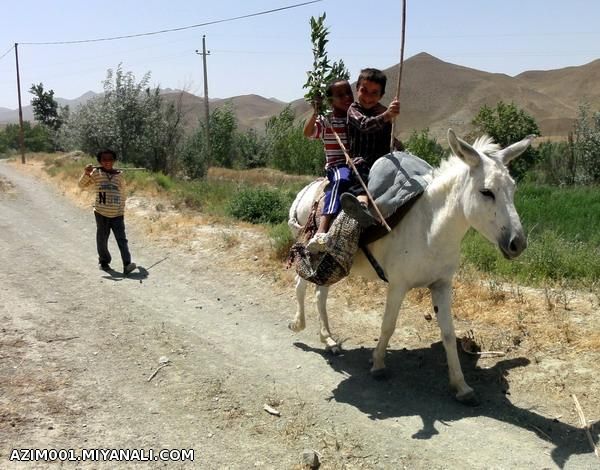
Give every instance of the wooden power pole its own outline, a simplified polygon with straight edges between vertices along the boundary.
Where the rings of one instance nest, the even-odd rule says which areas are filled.
[[[20,127],[19,134],[19,143],[22,160],[22,164],[26,163],[25,155],[24,136],[23,120],[22,109],[21,94],[20,77],[19,71],[18,50],[18,43],[15,43],[16,72],[17,84],[18,97],[19,115],[19,123]]]
[[[204,102],[205,114],[206,136],[206,142],[207,156],[210,162],[211,151],[210,142],[210,128],[209,115],[210,117],[209,108],[208,88],[207,75],[207,63],[206,59],[207,55],[210,55],[210,51],[206,51],[205,35],[203,35],[202,40],[202,52],[196,51],[196,53],[203,56],[203,65],[204,87]]]

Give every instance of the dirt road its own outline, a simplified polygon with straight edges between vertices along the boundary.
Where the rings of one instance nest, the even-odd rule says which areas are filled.
[[[319,344],[315,314],[310,310],[307,330],[295,335],[286,328],[294,310],[292,289],[282,292],[273,289],[269,280],[231,269],[215,247],[200,239],[193,251],[148,241],[134,223],[127,224],[131,252],[142,269],[126,278],[97,270],[92,210],[81,210],[54,189],[0,161],[0,469],[48,468],[50,463],[9,461],[14,449],[74,449],[76,457],[84,449],[194,449],[194,462],[64,462],[50,468],[137,468],[276,469],[301,468],[303,450],[315,450],[321,455],[321,468],[445,469],[462,468],[487,469],[599,468],[582,431],[560,416],[559,402],[546,402],[544,395],[510,389],[512,374],[542,372],[530,364],[532,358],[518,357],[491,362],[482,369],[465,357],[461,358],[467,381],[479,391],[483,405],[469,409],[455,402],[447,390],[447,373],[442,344],[407,343],[400,328],[386,360],[393,375],[386,381],[373,381],[368,374],[369,349],[349,338],[342,356],[330,357]],[[280,411],[280,418],[262,410],[265,403]]]

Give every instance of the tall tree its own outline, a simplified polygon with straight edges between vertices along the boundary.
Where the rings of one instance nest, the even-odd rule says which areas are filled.
[[[600,111],[592,112],[589,103],[584,103],[579,106],[579,112],[574,127],[575,140],[574,145],[576,156],[576,177],[578,182],[583,183],[596,183],[600,182]]]
[[[492,137],[501,147],[505,147],[522,139],[531,134],[540,135],[540,131],[535,119],[523,110],[518,108],[514,103],[507,104],[501,101],[499,101],[494,109],[484,105],[480,110],[476,117],[473,119],[472,123],[479,132],[487,134]],[[530,148],[517,159],[514,159],[509,165],[511,173],[516,179],[522,179],[530,168],[534,165],[538,157],[537,149]]]
[[[154,170],[173,174],[177,169],[177,162],[183,139],[183,125],[181,99],[175,104],[165,103],[158,87],[149,88],[150,72],[146,73],[142,79],[138,82],[132,72],[124,72],[120,64],[115,71],[109,69],[104,84],[104,94],[95,98],[78,108],[69,120],[65,140],[71,148],[75,147],[93,154],[100,149],[108,147],[114,149],[123,161]]]
[[[58,131],[63,122],[60,115],[60,109],[58,104],[54,98],[54,90],[45,91],[44,89],[43,82],[38,84],[33,84],[29,91],[34,97],[31,102],[35,119],[54,131]]]

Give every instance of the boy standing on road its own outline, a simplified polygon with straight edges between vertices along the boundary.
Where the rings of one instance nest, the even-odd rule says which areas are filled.
[[[125,183],[121,172],[112,168],[118,155],[113,151],[107,149],[99,152],[96,157],[101,166],[95,168],[91,163],[84,168],[84,173],[79,180],[79,188],[93,187],[96,192],[96,197],[94,205],[94,213],[97,227],[96,240],[100,269],[108,272],[111,271],[110,263],[112,258],[108,248],[108,239],[112,230],[119,248],[123,264],[123,274],[126,275],[130,273],[136,268],[136,264],[132,262],[125,231],[124,214],[126,194],[125,189]]]

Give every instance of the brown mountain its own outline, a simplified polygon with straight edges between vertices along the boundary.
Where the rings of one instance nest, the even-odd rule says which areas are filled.
[[[600,109],[600,59],[585,65],[547,71],[529,71],[513,77],[503,74],[490,73],[442,61],[426,53],[420,53],[405,61],[402,80],[401,111],[397,127],[399,136],[404,139],[413,131],[428,127],[431,134],[442,141],[448,128],[452,127],[460,134],[466,134],[472,131],[471,122],[483,105],[495,106],[498,101],[511,102],[534,117],[544,137],[565,138],[570,130],[577,115],[579,103],[588,101],[594,110]],[[210,99],[210,109],[230,103],[238,120],[238,128],[242,130],[250,128],[262,131],[268,118],[279,113],[287,104],[278,100],[251,94],[224,99]],[[181,100],[185,115],[186,128],[194,128],[204,115],[204,99],[189,93],[165,90],[164,95],[169,100]],[[389,81],[383,103],[387,105],[396,92],[398,65],[385,69]],[[306,118],[310,112],[310,107],[302,98],[290,103],[299,118]],[[16,110],[0,109],[0,122],[14,122],[18,119]]]
[[[583,100],[587,100],[594,109],[600,108],[600,59],[584,65],[575,67],[570,67],[547,71],[528,71],[516,76],[515,79],[519,80],[529,87],[554,98],[568,107],[577,107],[579,101]]]
[[[471,122],[483,105],[493,107],[500,101],[514,104],[534,117],[544,137],[564,138],[572,128],[573,121],[576,117],[579,103],[585,99],[598,109],[600,105],[600,60],[582,66],[559,70],[526,72],[514,78],[504,74],[490,73],[442,61],[426,53],[419,53],[404,62],[401,92],[401,110],[396,133],[402,138],[408,137],[413,130],[430,129],[430,135],[443,139],[449,126],[464,135],[472,131]],[[398,64],[384,70],[388,78],[386,92],[382,102],[387,105],[396,94],[398,71]],[[304,119],[310,114],[310,108],[301,100],[296,100],[292,104]]]
[[[225,99],[209,99],[209,110],[213,110],[228,105],[232,107],[237,120],[238,129],[243,131],[252,128],[260,131],[264,129],[265,122],[272,116],[279,114],[286,104],[277,100],[272,99],[268,99],[258,95],[252,94],[237,96]],[[185,92],[163,93],[164,98],[170,101],[176,102],[180,100],[185,117],[185,122],[188,129],[196,126],[199,120],[204,120],[204,98]]]
[[[421,53],[405,61],[403,72],[401,94],[401,112],[398,124],[401,136],[405,137],[414,129],[429,127],[432,135],[442,137],[450,126],[458,132],[464,134],[472,131],[471,122],[483,105],[494,107],[498,101],[511,102],[535,117],[543,136],[566,136],[576,115],[577,103],[580,97],[576,92],[568,98],[561,99],[562,94],[549,92],[543,87],[538,87],[521,78],[500,74],[485,72],[445,62],[425,53]],[[386,104],[396,94],[398,66],[394,66],[385,70],[388,80],[387,92],[384,100]],[[589,91],[600,97],[600,84],[596,83]],[[572,68],[582,71],[586,66]],[[541,77],[550,72],[539,72]]]

